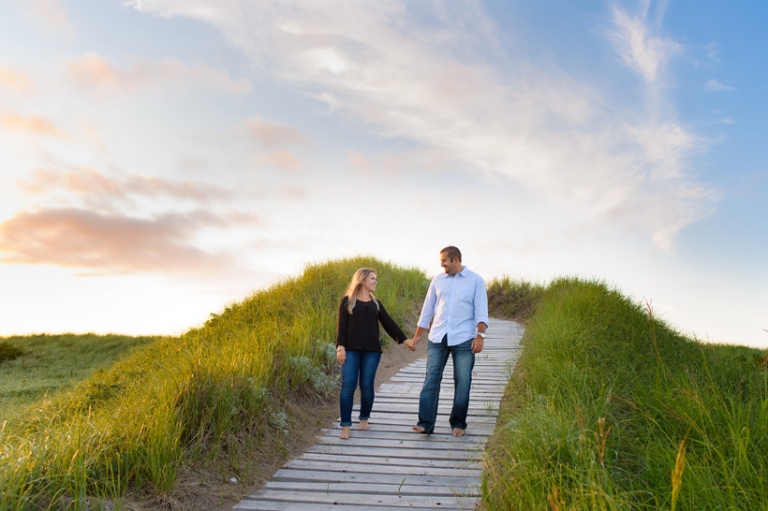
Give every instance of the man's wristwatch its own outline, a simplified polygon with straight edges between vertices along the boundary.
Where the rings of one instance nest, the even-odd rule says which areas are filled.
[[[478,334],[481,338],[485,339],[486,335],[485,333],[481,332],[477,332],[477,336]]]

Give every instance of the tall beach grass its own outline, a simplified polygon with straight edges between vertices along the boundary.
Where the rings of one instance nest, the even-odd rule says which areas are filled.
[[[562,279],[552,282],[539,296],[527,324],[523,350],[507,392],[496,433],[489,450],[483,485],[484,508],[490,510],[741,510],[768,509],[768,382],[765,352],[751,348],[701,343],[683,336],[655,317],[651,305],[634,303],[602,282]]]

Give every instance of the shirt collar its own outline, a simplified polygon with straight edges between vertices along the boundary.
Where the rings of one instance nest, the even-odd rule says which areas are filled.
[[[464,265],[462,270],[455,275],[453,277],[460,275],[464,277],[466,277],[466,272],[469,268],[465,265]],[[443,278],[448,278],[452,277],[450,274],[443,272],[444,273],[440,274]]]

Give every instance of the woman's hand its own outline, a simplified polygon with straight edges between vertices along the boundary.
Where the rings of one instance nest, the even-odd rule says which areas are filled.
[[[336,355],[337,360],[340,364],[344,364],[346,359],[346,352],[345,348],[342,346],[337,348]]]
[[[412,339],[406,339],[403,343],[404,345],[412,351],[416,351],[416,342]]]

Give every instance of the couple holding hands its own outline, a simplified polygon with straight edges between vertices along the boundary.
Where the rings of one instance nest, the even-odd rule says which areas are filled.
[[[342,364],[342,382],[340,396],[341,439],[349,439],[354,395],[359,381],[361,395],[359,429],[367,430],[374,399],[374,380],[382,352],[379,340],[379,322],[394,340],[414,351],[424,333],[428,332],[428,354],[425,380],[420,394],[418,423],[412,429],[419,433],[430,434],[434,431],[442,376],[449,356],[453,358],[454,374],[454,401],[449,421],[454,436],[463,436],[465,431],[475,354],[482,351],[488,320],[488,304],[485,283],[482,278],[462,264],[461,252],[453,245],[440,250],[440,264],[444,271],[431,281],[413,338],[409,340],[373,294],[377,285],[377,273],[368,267],[357,270],[341,301],[339,308],[336,353],[338,362]]]

